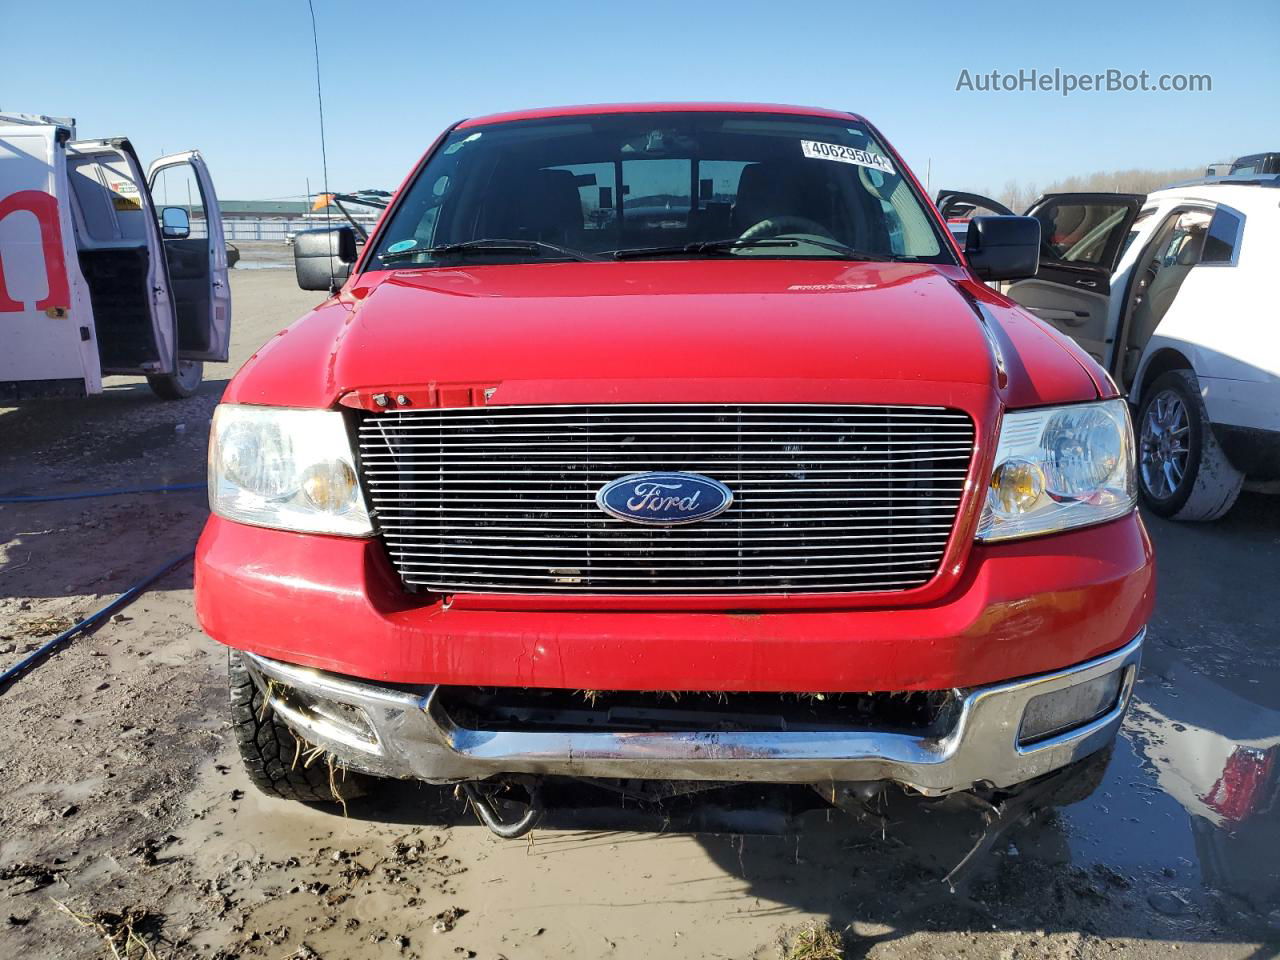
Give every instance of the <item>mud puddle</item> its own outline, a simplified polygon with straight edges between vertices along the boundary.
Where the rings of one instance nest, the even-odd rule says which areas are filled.
[[[1102,788],[1087,801],[1063,812],[1072,855],[1077,859],[1095,857],[1147,885],[1149,905],[1161,914],[1181,919],[1205,917],[1243,929],[1262,929],[1280,937],[1280,685],[1274,671],[1261,666],[1228,679],[1206,676],[1158,646],[1149,650],[1122,740]]]
[[[305,946],[321,956],[560,956],[775,957],[777,932],[808,922],[829,922],[867,955],[876,945],[905,949],[923,934],[966,942],[974,930],[992,931],[1055,956],[1078,956],[1082,938],[1126,938],[1135,956],[1162,955],[1171,940],[1184,944],[1184,956],[1267,956],[1233,948],[1244,932],[1270,940],[1266,911],[1231,892],[1180,803],[1162,792],[1140,743],[1145,733],[1127,732],[1100,791],[1071,807],[1034,810],[997,826],[990,849],[948,883],[946,876],[992,826],[971,805],[886,795],[875,812],[856,815],[822,806],[810,789],[768,791],[733,803],[731,791],[655,812],[609,804],[598,791],[583,790],[574,806],[571,785],[552,790],[547,819],[529,838],[502,841],[477,824],[450,788],[386,782],[376,796],[350,802],[348,813],[265,798],[251,789],[230,749],[201,771],[188,802],[192,819],[169,850],[192,864],[191,910],[215,910],[191,943],[203,951],[222,956],[287,956]]]

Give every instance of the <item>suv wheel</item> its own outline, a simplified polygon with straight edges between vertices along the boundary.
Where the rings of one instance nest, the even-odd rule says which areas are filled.
[[[319,758],[308,764],[305,759],[310,746],[295,735],[270,707],[237,653],[229,652],[228,677],[232,728],[243,764],[250,780],[259,790],[275,797],[312,803],[341,802],[364,795],[368,777],[336,768],[331,776],[329,765]]]
[[[1218,519],[1232,507],[1242,487],[1245,476],[1231,464],[1216,440],[1198,389],[1198,381],[1191,370],[1175,370],[1162,375],[1145,391],[1138,419],[1138,482],[1143,499],[1153,512],[1167,518],[1190,521],[1206,521]]]

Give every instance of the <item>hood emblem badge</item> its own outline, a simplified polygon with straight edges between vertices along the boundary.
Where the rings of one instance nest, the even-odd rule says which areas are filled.
[[[596,495],[596,504],[602,511],[618,519],[640,524],[667,526],[693,523],[719,515],[732,506],[734,495],[730,489],[718,481],[700,474],[681,472],[646,472],[633,474],[616,479],[603,486]]]

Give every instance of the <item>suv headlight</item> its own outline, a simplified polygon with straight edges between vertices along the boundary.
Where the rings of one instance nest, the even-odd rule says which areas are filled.
[[[979,540],[990,541],[1039,535],[1103,522],[1130,513],[1136,503],[1133,433],[1126,400],[1115,399],[1107,401],[1011,412],[1004,414],[993,470],[977,535]]]
[[[212,511],[225,518],[249,524],[296,531],[367,537],[373,530],[354,464],[354,458],[343,414],[336,411],[277,408],[262,406],[225,404],[216,408],[211,430],[208,469],[209,498]]]

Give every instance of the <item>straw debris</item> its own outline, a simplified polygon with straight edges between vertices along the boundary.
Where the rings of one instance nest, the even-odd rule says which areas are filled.
[[[785,932],[780,938],[781,954],[784,960],[841,960],[845,957],[844,946],[841,936],[826,923],[816,923],[812,922],[796,930]]]
[[[107,911],[98,911],[89,914],[76,912],[60,900],[52,899],[58,909],[79,925],[92,930],[99,935],[110,950],[114,960],[158,960],[157,955],[145,939],[142,932],[154,927],[158,918],[142,908],[129,907],[118,913]]]

